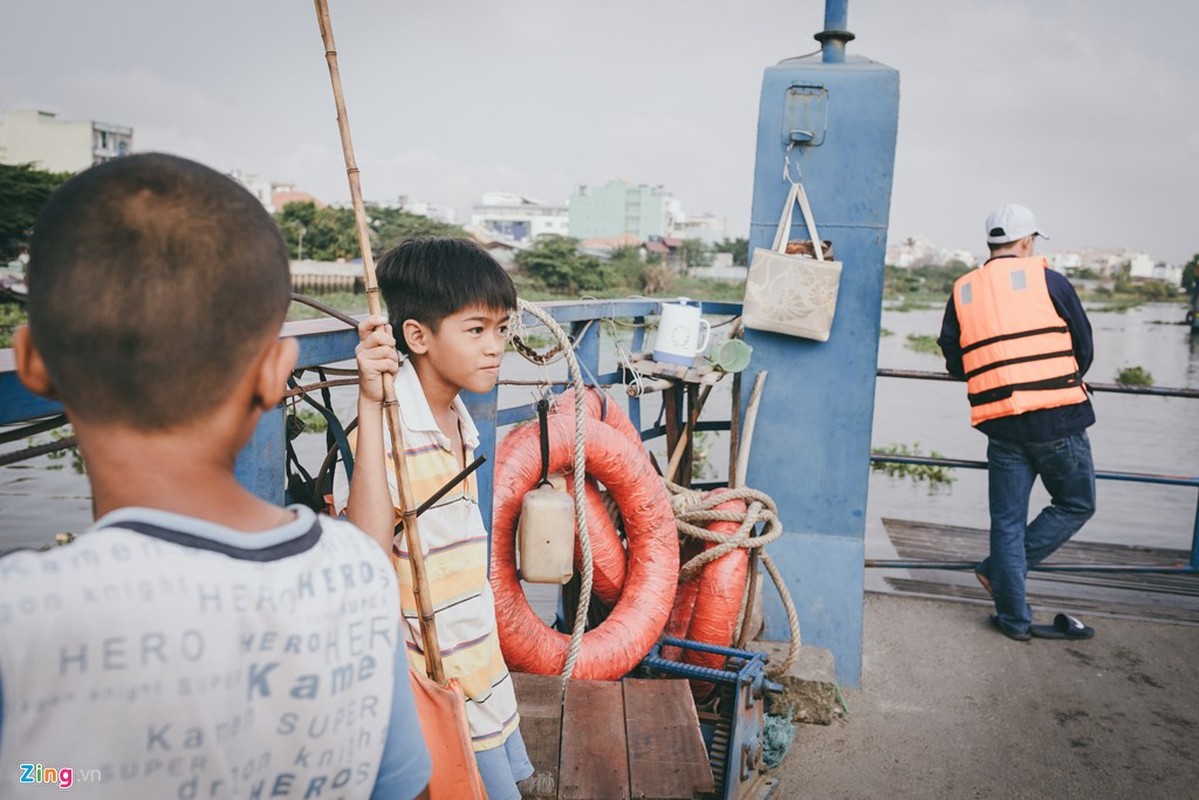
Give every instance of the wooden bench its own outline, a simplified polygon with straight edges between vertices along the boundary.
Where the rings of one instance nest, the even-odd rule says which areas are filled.
[[[714,791],[714,781],[689,685],[686,680],[626,679],[620,682],[570,680],[564,696],[561,677],[512,673],[520,712],[522,735],[536,772],[520,785],[522,797],[543,800],[624,800],[636,797],[651,800],[687,800]]]

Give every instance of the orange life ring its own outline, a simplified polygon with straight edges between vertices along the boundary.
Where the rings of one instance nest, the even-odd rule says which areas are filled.
[[[586,413],[592,418],[600,421],[618,430],[638,446],[642,446],[642,440],[639,432],[621,407],[601,390],[595,387],[586,387],[584,393],[585,401],[584,405]],[[567,389],[555,399],[552,412],[572,417],[574,406],[574,389]]]
[[[594,594],[608,607],[614,606],[620,596],[626,579],[627,559],[624,542],[610,516],[594,480],[589,479],[586,487],[588,531],[592,545]],[[600,389],[590,386],[585,388],[585,414],[619,431],[640,447],[641,441],[640,435],[623,409]],[[529,447],[528,435],[514,431],[497,446],[497,464],[505,464],[519,450]],[[564,391],[555,398],[550,414],[561,414],[573,421],[574,405],[574,388]],[[581,570],[581,552],[576,539],[574,560],[575,568]],[[573,477],[566,475],[567,491],[573,498]]]
[[[594,481],[589,479],[587,489],[587,510],[588,528],[592,543],[593,559],[593,592],[610,608],[619,598],[625,582],[627,557],[623,543],[609,515]],[[589,385],[584,391],[584,410],[587,415],[619,431],[640,448],[643,443],[640,434],[622,408],[599,388]],[[574,407],[574,388],[563,391],[555,400],[551,411],[573,419]],[[582,570],[581,553],[576,539],[575,567]],[[573,479],[567,475],[567,489],[573,495]]]
[[[614,605],[622,592],[627,572],[625,546],[593,480],[588,479],[585,489],[587,503],[586,512],[593,559],[593,592],[609,607]],[[531,458],[531,467],[540,471],[539,429],[535,423],[516,428],[497,445],[497,463],[495,486],[500,486],[501,476],[514,461],[522,464]],[[575,569],[581,569],[581,552],[576,538],[574,552]],[[566,475],[567,491],[573,499],[573,480],[571,475]],[[570,421],[573,431],[573,415]],[[573,414],[573,403],[569,407]],[[551,419],[559,415],[551,414]],[[572,457],[568,466],[574,462]]]
[[[624,545],[602,498],[596,482],[588,477],[585,487],[587,502],[586,510],[593,565],[593,591],[608,608],[614,606],[622,593],[627,576],[627,554]],[[581,547],[576,535],[574,558],[575,569],[582,571]],[[573,475],[566,475],[567,491],[573,499]]]
[[[643,449],[614,427],[589,418],[586,422],[586,454],[588,473],[610,490],[624,518],[627,536],[627,574],[621,594],[605,623],[585,634],[573,677],[581,679],[616,680],[630,671],[651,648],[665,627],[675,595],[679,563],[677,531],[668,495]],[[491,575],[501,647],[506,661],[513,670],[542,674],[562,672],[571,638],[550,628],[535,615],[521,589],[515,563],[515,535],[522,498],[540,479],[540,450],[538,426],[527,425],[510,433],[496,462]],[[555,413],[548,418],[550,472],[566,471],[573,465],[574,419]],[[602,554],[613,547],[593,541],[593,553]]]
[[[698,575],[680,585],[666,630],[669,636],[726,647],[732,644],[748,571],[748,551],[738,547],[706,565]],[[689,649],[679,654],[677,647],[663,649],[663,657],[714,669],[723,669],[724,656]],[[705,526],[708,530],[727,535],[735,534],[740,526],[737,522],[715,521]],[[733,499],[716,505],[715,510],[744,512],[748,508],[742,499]],[[700,547],[687,547],[690,557],[700,552]],[[714,548],[718,543],[707,542],[703,550]]]

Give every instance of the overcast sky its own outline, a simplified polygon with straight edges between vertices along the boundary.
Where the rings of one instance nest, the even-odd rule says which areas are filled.
[[[815,0],[588,0],[422,0],[332,0],[332,15],[364,192],[368,199],[412,198],[453,206],[462,218],[484,190],[505,190],[563,203],[576,185],[619,178],[666,186],[690,213],[712,212],[726,218],[731,236],[748,232],[758,99],[764,67],[817,48],[811,35],[823,27],[823,3]],[[1032,207],[1055,248],[1127,246],[1176,263],[1199,251],[1199,46],[1199,4],[1191,0],[850,0],[848,27],[858,35],[847,51],[896,67],[901,81],[899,137],[889,239],[921,234],[946,247],[983,251],[983,219],[993,207],[1012,200]],[[291,182],[327,201],[349,198],[326,68],[312,4],[304,0],[104,0],[0,0],[0,110],[33,107],[135,127],[134,149],[173,151],[227,171],[235,168]]]

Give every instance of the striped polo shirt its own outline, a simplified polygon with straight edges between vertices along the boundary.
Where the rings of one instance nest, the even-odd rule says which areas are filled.
[[[488,535],[479,509],[477,481],[473,475],[456,486],[417,519],[435,614],[436,626],[446,677],[458,679],[467,699],[466,708],[475,751],[500,746],[518,726],[519,720],[512,682],[500,649],[488,571]],[[411,361],[404,361],[395,380],[408,471],[415,503],[421,504],[455,476],[462,469],[448,438],[438,427]],[[412,667],[423,672],[426,667],[405,537],[401,535],[394,541],[401,554],[392,556],[400,586],[402,613]],[[460,398],[454,400],[468,464],[479,441],[478,431]],[[393,499],[398,504],[390,438],[384,430],[388,479]]]

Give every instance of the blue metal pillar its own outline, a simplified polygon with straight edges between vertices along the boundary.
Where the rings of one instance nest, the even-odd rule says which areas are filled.
[[[235,476],[241,484],[256,495],[270,502],[280,505],[284,503],[284,479],[286,467],[286,438],[284,410],[282,404],[262,415],[251,438],[239,454],[235,466]],[[286,323],[284,336],[295,336],[299,342],[299,352],[296,365],[297,369],[352,360],[358,340],[357,332],[336,320],[323,319]]]
[[[830,340],[823,343],[750,330],[745,335],[755,352],[749,373],[768,369],[748,472],[748,485],[766,491],[777,501],[785,534],[768,548],[784,573],[799,613],[803,642],[829,648],[834,653],[838,681],[847,686],[860,685],[861,669],[865,518],[885,250],[898,117],[899,72],[864,58],[843,56],[847,32],[828,30],[818,36],[836,57],[794,59],[766,69],[761,96],[750,241],[752,247],[770,247],[789,186],[783,179],[784,158],[790,144],[790,164],[800,170],[821,238],[832,241],[835,256],[844,266]],[[771,597],[766,608],[766,637],[787,638],[787,622],[780,603]],[[811,239],[798,212],[790,238]],[[742,383],[742,404],[747,401],[755,376],[748,373]]]
[[[1194,569],[1199,569],[1199,503],[1197,505],[1193,529],[1193,533],[1190,557],[1190,567]]]
[[[263,413],[250,439],[239,454],[234,469],[235,477],[245,488],[261,498],[278,505],[284,505],[284,480],[286,460],[286,436],[283,406],[278,406],[273,409]]]

